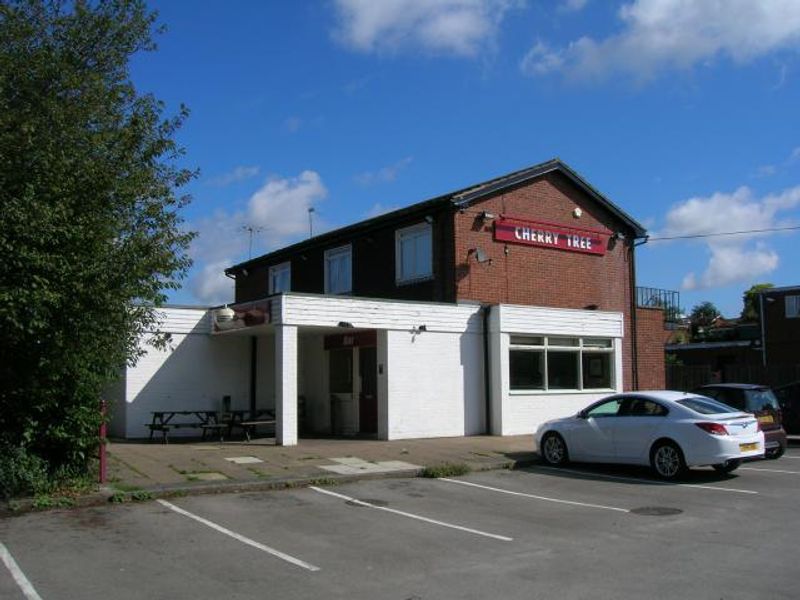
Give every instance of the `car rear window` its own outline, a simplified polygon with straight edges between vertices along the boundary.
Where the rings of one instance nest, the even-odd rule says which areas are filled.
[[[749,390],[746,392],[747,400],[747,410],[749,411],[758,412],[770,410],[776,411],[781,409],[777,399],[772,391],[768,389],[763,389],[761,390]]]
[[[701,414],[719,414],[739,412],[738,410],[725,404],[707,398],[691,397],[686,399],[677,400],[677,403]]]

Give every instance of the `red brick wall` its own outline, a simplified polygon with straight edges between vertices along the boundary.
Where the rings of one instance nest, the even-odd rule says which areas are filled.
[[[664,315],[662,309],[652,308],[637,308],[637,341],[639,390],[655,390],[664,389],[666,384],[665,378],[664,329]]]
[[[484,222],[478,215],[482,211],[530,220],[611,232],[619,231],[622,226],[616,218],[556,171],[527,184],[475,203],[463,213],[455,215],[455,275],[456,297],[490,303],[503,303],[581,309],[594,304],[600,310],[622,312],[625,316],[625,337],[623,345],[624,389],[630,389],[632,385],[630,322],[631,281],[628,247],[622,242],[610,242],[606,255],[600,256],[547,248],[494,242],[492,222]],[[478,264],[470,250],[480,247],[493,262]],[[573,211],[578,206],[582,211],[580,218],[573,217]]]

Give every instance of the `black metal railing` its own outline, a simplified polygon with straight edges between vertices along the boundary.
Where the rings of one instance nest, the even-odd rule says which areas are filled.
[[[668,323],[675,323],[679,322],[681,318],[680,295],[677,291],[646,287],[636,287],[637,306],[647,308],[661,308],[664,312],[664,320]]]

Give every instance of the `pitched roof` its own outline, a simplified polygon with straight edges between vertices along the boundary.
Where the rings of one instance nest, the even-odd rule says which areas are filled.
[[[316,236],[235,265],[225,270],[226,274],[279,255],[284,255],[333,241],[340,238],[347,238],[357,233],[403,217],[450,205],[458,209],[467,207],[485,197],[524,183],[551,172],[557,171],[561,173],[599,204],[610,212],[632,230],[637,238],[644,237],[647,231],[644,227],[590,184],[581,176],[558,158],[554,159],[516,171],[417,203]]]

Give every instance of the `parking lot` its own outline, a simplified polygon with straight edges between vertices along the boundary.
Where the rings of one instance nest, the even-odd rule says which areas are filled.
[[[30,514],[0,521],[0,549],[6,567],[0,567],[0,597],[5,599],[106,598],[376,598],[399,599],[458,598],[796,598],[795,550],[800,530],[797,510],[800,487],[800,449],[793,448],[780,460],[748,463],[728,477],[700,468],[676,485],[655,481],[646,469],[580,465],[556,470],[539,465],[520,470],[482,472],[452,479],[385,479],[342,485],[267,492],[188,497],[130,505]]]

